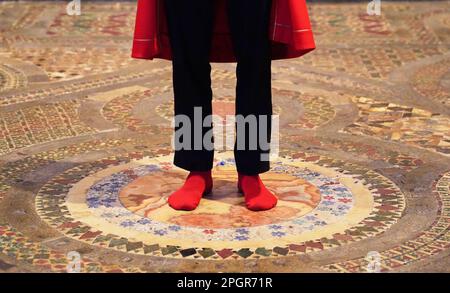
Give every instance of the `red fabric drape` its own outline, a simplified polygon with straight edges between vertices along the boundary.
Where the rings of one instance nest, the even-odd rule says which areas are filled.
[[[270,28],[268,37],[271,41],[272,49],[272,60],[299,57],[311,51],[315,48],[315,44],[312,31],[305,0],[273,0]],[[133,43],[132,54],[132,58],[148,59],[159,58],[171,60],[170,40],[167,33],[167,25],[164,10],[164,0],[138,0],[136,24]],[[225,6],[227,0],[218,0],[210,59],[211,62],[235,62],[235,57],[233,51],[228,25]]]

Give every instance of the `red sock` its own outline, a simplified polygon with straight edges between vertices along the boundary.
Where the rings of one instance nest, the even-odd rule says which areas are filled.
[[[277,199],[274,194],[267,189],[262,181],[258,175],[251,176],[247,175],[239,174],[238,181],[238,189],[244,194],[246,205],[249,210],[256,211],[262,211],[271,209],[277,205]]]
[[[212,180],[211,171],[199,172],[193,171],[188,175],[184,185],[180,189],[176,191],[169,197],[168,202],[171,207],[177,210],[185,210],[190,211],[196,209],[203,195],[211,192],[212,186]]]

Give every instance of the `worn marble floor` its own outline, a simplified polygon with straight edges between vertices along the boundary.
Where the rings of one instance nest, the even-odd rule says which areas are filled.
[[[166,205],[167,195],[182,182],[186,174],[172,166],[170,117],[172,112],[171,65],[166,61],[142,61],[129,58],[135,7],[133,3],[83,2],[81,16],[67,16],[64,2],[1,2],[0,7],[0,272],[65,272],[73,263],[69,253],[76,250],[81,257],[81,271],[89,272],[364,272],[378,265],[385,272],[450,272],[450,2],[383,2],[381,16],[367,16],[365,3],[331,4],[309,4],[318,49],[304,58],[273,62],[274,111],[280,115],[280,154],[273,162],[272,171],[263,178],[281,200],[274,210],[258,213],[246,211],[241,197],[236,193],[234,165],[230,152],[217,152],[214,174],[216,185],[212,196],[205,198],[196,212],[175,212]],[[213,64],[214,110],[218,115],[232,114],[235,64]]]

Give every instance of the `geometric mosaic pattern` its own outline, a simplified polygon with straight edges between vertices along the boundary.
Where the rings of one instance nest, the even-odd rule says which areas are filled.
[[[353,99],[360,111],[359,119],[354,123],[346,127],[345,131],[353,134],[373,136],[383,139],[395,141],[431,149],[444,154],[450,154],[450,130],[448,127],[450,124],[450,118],[429,111],[388,102],[382,102],[362,97]]]
[[[130,51],[136,7],[132,2],[108,1],[83,3],[81,16],[66,15],[66,2],[3,1],[0,9],[0,272],[66,272],[71,263],[69,252],[80,252],[81,271],[89,272],[367,272],[373,264],[373,253],[379,257],[380,270],[384,272],[449,272],[450,111],[449,106],[449,7],[445,1],[383,2],[381,16],[366,15],[366,3],[312,3],[308,5],[317,44],[316,50],[302,58],[272,62],[273,112],[280,117],[279,155],[272,159],[271,171],[261,175],[269,188],[277,195],[279,204],[273,210],[257,213],[246,210],[242,197],[236,190],[236,174],[232,151],[216,150],[213,193],[203,199],[198,209],[191,212],[176,212],[167,206],[167,196],[184,181],[185,172],[173,166],[171,146],[173,99],[171,63],[163,60],[146,61],[130,59]],[[234,114],[236,64],[212,64],[213,113],[222,116]]]
[[[4,154],[9,152],[14,149],[18,149],[32,145],[67,137],[84,135],[94,133],[95,129],[84,124],[80,120],[77,112],[80,102],[75,100],[71,100],[57,103],[45,104],[21,109],[17,111],[5,112],[1,114],[0,119],[1,126],[0,127],[0,154]]]
[[[447,106],[450,104],[450,96],[448,86],[448,82],[447,87],[442,84],[442,80],[447,74],[447,82],[448,80],[448,76],[450,65],[450,59],[446,59],[441,62],[437,62],[433,64],[424,67],[419,71],[414,74],[412,82],[414,89],[424,96],[429,97]]]
[[[6,65],[2,64],[0,66],[0,91],[4,91],[13,89],[25,86],[26,84],[26,79],[24,75],[19,71]]]
[[[433,187],[433,191],[439,202],[439,208],[437,212],[436,219],[430,227],[424,231],[417,237],[391,249],[381,252],[381,270],[384,271],[392,270],[401,266],[416,262],[437,254],[450,247],[450,172],[445,174],[434,183]],[[325,268],[329,270],[351,272],[359,272],[369,265],[369,259],[362,258],[328,265]]]
[[[139,63],[130,58],[126,51],[118,49],[92,49],[88,50],[84,48],[67,49],[63,48],[46,48],[41,50],[34,48],[21,48],[12,52],[11,57],[17,59],[27,62],[31,62],[43,69],[47,73],[50,80],[62,80],[75,79],[88,74],[94,74],[105,73],[115,71],[130,64]]]
[[[388,153],[384,153],[379,149],[369,144],[362,142],[355,142],[332,139],[328,141],[313,136],[311,137],[303,135],[301,136],[292,136],[286,137],[286,142],[290,143],[294,147],[298,147],[302,142],[307,141],[309,145],[313,146],[315,148],[322,148],[333,149],[349,153],[355,154],[358,158],[375,162],[383,162],[389,164],[391,168],[409,171],[416,169],[424,164],[423,160],[411,155],[397,151],[392,150]],[[292,155],[296,157],[296,154]]]
[[[204,200],[194,213],[175,212],[167,204],[167,198],[173,187],[181,183],[185,174],[176,173],[171,165],[172,157],[145,158],[141,153],[134,153],[129,156],[136,161],[120,166],[131,159],[127,156],[106,158],[100,161],[77,167],[57,176],[40,190],[36,199],[36,205],[39,215],[53,226],[70,237],[98,246],[112,248],[127,252],[165,256],[222,259],[291,255],[326,249],[379,234],[391,226],[401,216],[404,205],[403,196],[393,183],[375,173],[353,166],[347,167],[352,171],[342,170],[345,166],[340,167],[338,172],[312,164],[324,162],[328,165],[341,165],[326,158],[304,153],[304,159],[277,160],[271,173],[263,175],[281,200],[275,209],[255,215],[244,208],[242,199],[234,190],[234,179],[230,173],[236,173],[231,156],[218,158],[215,176],[221,182],[213,196],[221,198],[220,205],[213,200]],[[129,238],[124,237],[125,231],[114,237],[113,232],[122,230],[131,231]],[[183,245],[174,245],[180,238],[184,239]],[[158,188],[163,177],[166,177],[164,185]],[[199,247],[185,247],[190,242]]]

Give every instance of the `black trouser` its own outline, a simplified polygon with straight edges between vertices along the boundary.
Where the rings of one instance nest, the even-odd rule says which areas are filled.
[[[193,121],[195,107],[201,107],[202,118],[212,114],[211,66],[209,62],[214,18],[214,0],[165,0],[166,11],[173,58],[173,81],[175,101],[175,115],[185,115]],[[265,135],[270,141],[272,108],[270,43],[268,34],[271,6],[271,0],[228,0],[227,10],[234,51],[237,61],[236,115],[241,115],[246,118],[250,115],[255,115],[257,123],[261,125],[260,115],[264,115],[267,127],[263,127],[257,135],[258,142],[262,131],[266,131]],[[238,126],[236,136],[245,139],[246,144],[244,149],[240,148],[235,144],[234,153],[238,172],[245,174],[252,175],[268,171],[270,167],[268,156],[269,150],[258,143],[256,149],[250,146],[250,137],[256,137],[250,134],[248,124],[245,130]],[[191,149],[175,150],[174,164],[179,167],[191,171],[206,171],[213,168],[213,150],[204,148],[196,149],[194,145],[194,132],[199,130],[194,128],[194,122],[190,122],[192,126],[191,137]],[[212,129],[208,126],[202,128],[201,133],[205,134]],[[179,130],[183,124],[181,122],[174,130]]]

